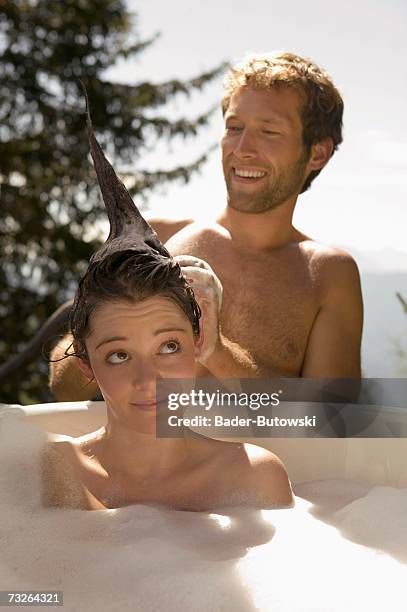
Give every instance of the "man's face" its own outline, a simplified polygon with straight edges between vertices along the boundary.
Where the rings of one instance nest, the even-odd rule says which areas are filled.
[[[308,172],[307,163],[309,159],[302,140],[302,125],[300,115],[300,103],[297,93],[287,88],[264,90],[257,90],[247,87],[239,90],[233,95],[225,115],[225,132],[221,142],[223,168],[228,194],[228,205],[241,212],[260,213],[276,208],[300,192]]]

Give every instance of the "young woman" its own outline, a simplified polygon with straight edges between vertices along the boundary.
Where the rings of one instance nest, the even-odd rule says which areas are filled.
[[[60,437],[51,442],[44,456],[43,467],[43,504],[91,509],[115,508],[138,503],[156,503],[183,510],[203,511],[227,505],[247,505],[259,507],[292,505],[292,492],[284,466],[273,453],[252,445],[216,441],[191,432],[180,438],[156,438],[156,421],[167,409],[156,395],[157,381],[168,379],[193,380],[196,362],[202,351],[208,351],[209,325],[206,326],[206,342],[200,328],[200,309],[178,263],[172,259],[140,214],[97,143],[88,117],[91,151],[112,228],[107,242],[92,258],[87,271],[79,284],[71,317],[71,329],[74,339],[74,352],[85,375],[97,381],[107,406],[107,424],[99,430],[77,439]],[[202,262],[195,271],[212,290],[220,305],[220,283],[206,263]],[[212,311],[212,325],[216,325],[216,306]]]

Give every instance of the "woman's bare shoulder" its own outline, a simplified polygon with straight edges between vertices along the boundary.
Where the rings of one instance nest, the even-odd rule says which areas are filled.
[[[291,487],[286,468],[277,455],[261,447],[251,444],[244,444],[245,453],[248,460],[246,474],[247,482],[254,494],[258,494],[260,498],[268,505],[289,507],[293,505],[294,500]]]
[[[41,459],[42,503],[45,507],[59,507],[83,509],[98,509],[105,508],[89,492],[81,481],[79,456],[81,439],[74,439],[67,436],[52,436],[43,451]]]
[[[79,501],[77,481],[76,474],[74,449],[69,440],[65,436],[57,437],[50,437],[48,444],[44,447],[41,458],[42,502],[44,506],[68,507],[73,508],[78,507]]]
[[[245,503],[265,507],[291,507],[293,503],[292,490],[285,466],[281,460],[273,453],[257,445],[206,439],[208,440],[202,442],[206,447],[213,474],[220,477],[223,482],[222,489],[228,490],[233,489],[237,499],[245,500]]]

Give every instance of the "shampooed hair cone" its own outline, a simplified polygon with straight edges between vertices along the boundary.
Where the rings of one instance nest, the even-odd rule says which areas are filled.
[[[107,159],[95,136],[91,118],[87,93],[84,86],[86,102],[87,126],[90,149],[100,188],[107,212],[110,224],[110,233],[104,245],[92,256],[90,263],[95,263],[116,252],[128,250],[143,251],[152,251],[169,258],[170,254],[160,241],[156,233],[142,216],[126,188]]]

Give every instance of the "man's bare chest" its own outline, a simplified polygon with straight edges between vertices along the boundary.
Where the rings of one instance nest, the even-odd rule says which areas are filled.
[[[296,242],[268,252],[250,250],[228,238],[221,231],[192,235],[170,245],[175,254],[188,253],[208,261],[223,285],[223,302],[221,316],[221,328],[225,337],[251,353],[252,358],[266,369],[287,376],[298,376],[301,370],[309,335],[321,303],[321,290],[317,273],[312,264],[312,250]],[[199,375],[208,375],[206,370],[202,367]]]
[[[295,369],[302,361],[308,337],[317,309],[314,292],[311,287],[293,275],[288,274],[283,278],[277,274],[260,272],[256,273],[241,275],[224,283],[224,299],[222,319],[222,329],[227,337],[250,350],[259,358],[268,363],[275,363],[281,368]]]
[[[224,335],[230,340],[250,351],[257,361],[285,375],[298,375],[304,358],[308,337],[319,307],[318,288],[305,262],[288,257],[280,259],[272,258],[263,258],[258,261],[246,261],[242,258],[226,261],[223,266],[213,263],[223,286],[224,294],[221,323]]]

